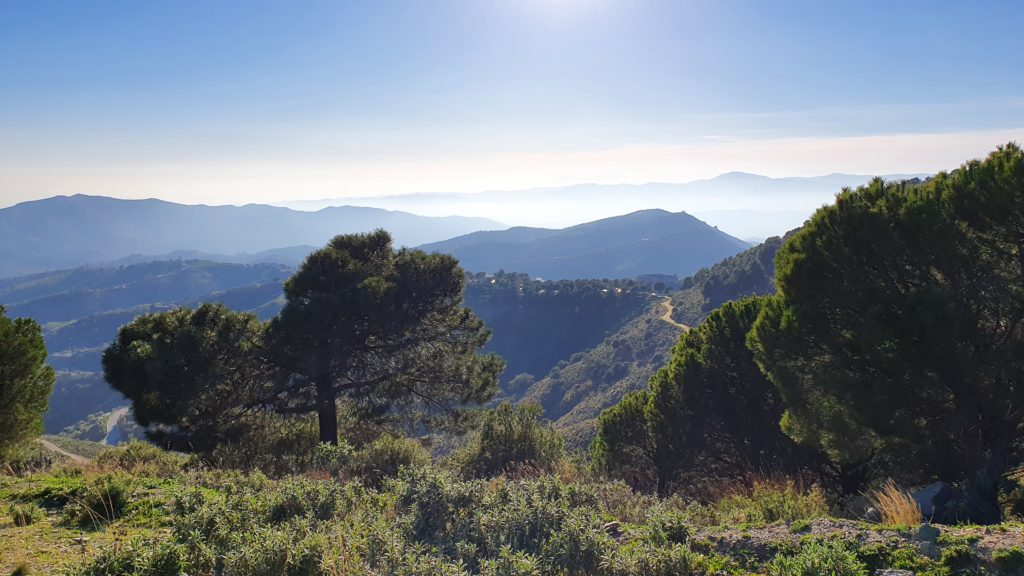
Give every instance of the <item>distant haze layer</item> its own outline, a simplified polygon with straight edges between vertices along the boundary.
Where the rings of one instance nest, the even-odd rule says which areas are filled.
[[[492,191],[472,194],[436,193],[281,202],[276,204],[305,211],[346,204],[403,210],[423,215],[440,216],[455,214],[495,219],[511,225],[547,227],[563,227],[640,210],[659,209],[675,212],[686,211],[738,238],[759,239],[782,234],[800,225],[817,208],[832,201],[834,195],[844,187],[853,187],[867,183],[873,177],[865,175],[836,174],[814,177],[774,178],[732,171],[712,179],[681,183],[620,184],[616,185],[589,184],[510,191]],[[884,175],[887,180],[924,177],[918,174]]]

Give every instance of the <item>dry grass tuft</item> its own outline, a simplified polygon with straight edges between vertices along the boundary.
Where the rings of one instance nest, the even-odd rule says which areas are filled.
[[[891,479],[868,496],[872,504],[880,512],[882,525],[909,526],[919,524],[922,519],[922,512],[920,508],[907,491],[899,489]]]

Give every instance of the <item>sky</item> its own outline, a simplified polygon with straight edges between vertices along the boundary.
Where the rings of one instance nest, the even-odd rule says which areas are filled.
[[[467,192],[595,183],[685,182],[735,170],[780,177],[834,173],[925,173],[948,169],[1011,140],[1024,141],[1024,62],[1018,49],[1024,2],[919,0],[884,1],[708,0],[435,0],[313,1],[205,0],[5,0],[0,3],[0,206],[54,195],[79,193],[212,204],[371,196],[418,192]]]

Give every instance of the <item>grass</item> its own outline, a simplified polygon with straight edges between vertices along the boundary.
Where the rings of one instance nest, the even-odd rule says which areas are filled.
[[[54,435],[47,435],[42,437],[65,451],[82,456],[89,459],[94,459],[108,447],[98,442],[83,440],[77,440],[66,436]]]
[[[898,488],[892,480],[888,481],[868,496],[871,503],[879,512],[881,516],[881,523],[888,526],[913,526],[921,523],[922,517],[921,509],[908,493]]]
[[[86,576],[213,574],[321,576],[386,574],[407,575],[548,575],[557,576],[720,575],[724,576],[828,574],[859,576],[883,568],[904,568],[928,576],[948,576],[959,570],[980,567],[992,574],[1010,574],[1024,563],[1024,551],[1005,545],[1014,538],[1024,544],[1024,527],[1012,524],[974,537],[975,527],[945,527],[938,543],[941,557],[924,558],[908,534],[829,518],[821,492],[789,481],[761,481],[706,504],[634,493],[628,486],[583,475],[540,473],[465,480],[454,467],[418,461],[379,476],[395,451],[385,450],[367,479],[359,477],[347,463],[381,451],[379,446],[358,457],[350,449],[322,455],[322,461],[343,471],[340,475],[320,472],[270,478],[261,473],[189,466],[187,458],[143,445],[114,448],[94,464],[20,476],[0,476],[0,510],[24,510],[31,522],[17,521],[14,514],[0,515],[0,576],[22,567],[34,574]],[[1001,544],[986,559],[994,541]]]

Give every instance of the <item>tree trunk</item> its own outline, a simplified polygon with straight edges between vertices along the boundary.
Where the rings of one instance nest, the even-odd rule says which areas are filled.
[[[337,446],[338,443],[337,412],[336,399],[331,380],[330,375],[319,375],[316,381],[316,394],[319,429],[319,442]]]
[[[999,496],[1005,474],[1009,468],[1005,450],[995,448],[986,453],[981,467],[973,478],[968,479],[964,484],[967,501],[968,520],[976,524],[999,524],[1002,520],[1002,514],[999,503]]]

